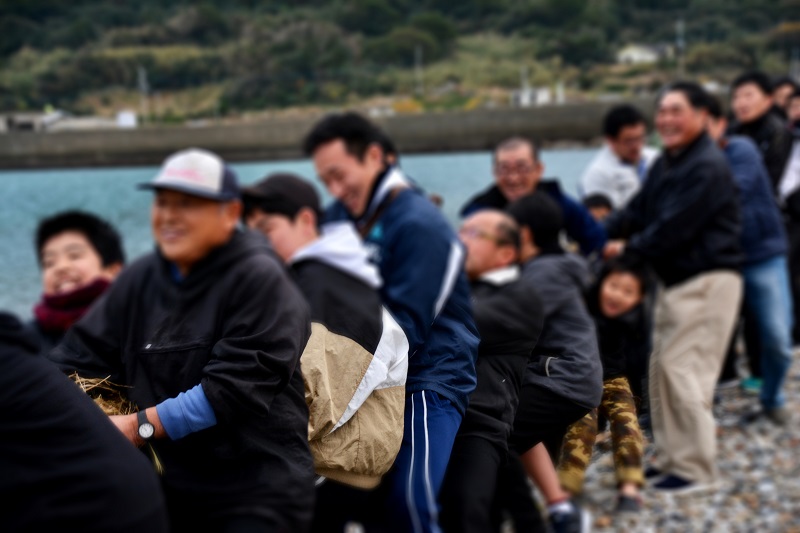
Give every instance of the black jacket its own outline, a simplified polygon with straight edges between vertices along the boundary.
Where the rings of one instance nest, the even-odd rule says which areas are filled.
[[[734,123],[728,128],[731,134],[743,135],[751,138],[759,149],[770,178],[773,192],[777,191],[778,186],[793,148],[793,136],[785,122],[775,111],[771,110],[755,121],[746,124]]]
[[[519,400],[519,391],[524,373],[542,329],[543,321],[543,309],[541,301],[532,285],[520,277],[518,266],[513,268],[494,271],[495,275],[472,283],[473,313],[481,337],[476,367],[478,383],[476,388],[471,395],[466,413],[459,430],[458,436],[475,436],[485,438],[503,449],[507,449],[507,442],[510,435]],[[495,274],[513,271],[506,277]]]
[[[650,349],[649,333],[646,312],[646,305],[644,301],[623,315],[612,319],[602,315],[599,304],[599,281],[591,290],[587,297],[587,306],[595,322],[600,356],[603,368],[603,380],[624,376],[632,382],[640,380],[643,376],[642,370],[647,360]]]
[[[308,307],[262,238],[236,231],[229,242],[210,252],[180,283],[175,280],[171,264],[157,253],[145,256],[129,266],[83,318],[68,331],[63,342],[49,356],[67,371],[76,370],[83,376],[111,376],[111,381],[130,386],[129,397],[143,410],[200,384],[216,415],[217,425],[174,441],[162,438],[152,442],[164,466],[163,482],[172,489],[196,494],[198,506],[211,507],[210,514],[278,514],[300,530],[309,518],[313,486],[313,467],[307,440],[308,415],[298,360],[310,334]]]
[[[604,227],[593,219],[587,209],[579,202],[571,198],[563,192],[557,179],[540,180],[536,190],[544,192],[558,204],[562,211],[564,228],[569,238],[578,243],[582,254],[588,256],[595,252],[601,252],[607,240]],[[460,212],[460,217],[466,217],[481,209],[492,208],[502,210],[507,209],[509,202],[495,184],[484,191],[472,197],[462,208]]]
[[[32,356],[40,352],[36,339],[12,316],[0,313],[0,426],[0,521],[3,531],[26,532],[51,531],[120,532],[167,532],[167,518],[162,491],[153,468],[146,458],[128,442],[93,401],[46,359]]]
[[[702,135],[677,155],[662,154],[654,163],[642,188],[624,209],[614,214],[607,220],[606,224],[610,238],[629,238],[625,254],[643,259],[650,264],[666,286],[677,284],[699,274],[718,269],[738,269],[744,259],[740,244],[741,223],[738,193],[728,165],[723,154],[706,134]]]

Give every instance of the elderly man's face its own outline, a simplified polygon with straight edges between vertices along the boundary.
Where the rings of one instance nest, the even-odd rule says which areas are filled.
[[[693,107],[684,93],[676,90],[666,93],[660,100],[655,120],[656,129],[661,137],[664,148],[668,150],[678,150],[687,146],[702,134],[706,126],[708,114],[705,110],[698,110]]]
[[[476,280],[486,273],[498,268],[509,265],[516,257],[516,252],[510,243],[503,241],[498,232],[498,227],[507,217],[493,211],[479,211],[465,220],[459,231],[459,237],[466,249],[467,255],[464,268],[468,278],[472,280]]]
[[[168,260],[174,262],[182,274],[186,275],[194,265],[205,257],[214,249],[227,242],[235,228],[241,212],[241,203],[237,201],[220,202],[169,190],[157,190],[151,210],[151,224],[154,237],[163,256]]]
[[[535,160],[531,147],[526,144],[521,144],[516,147],[497,151],[495,155],[494,174],[497,186],[509,203],[513,202],[535,191],[545,168],[539,161]]]

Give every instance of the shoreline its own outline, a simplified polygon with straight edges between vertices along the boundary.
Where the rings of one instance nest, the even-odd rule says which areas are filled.
[[[299,159],[305,157],[301,149],[302,139],[322,115],[300,118],[280,118],[229,125],[144,127],[135,129],[46,132],[12,132],[0,135],[0,170],[158,165],[171,153],[192,146],[201,147],[215,152],[230,162]],[[373,119],[394,139],[400,153],[447,153],[491,150],[500,140],[517,135],[534,138],[545,148],[573,148],[599,145],[602,119],[609,108],[621,102],[592,102],[513,109],[502,109],[392,116]],[[629,102],[643,110],[651,109],[652,100],[643,99]]]

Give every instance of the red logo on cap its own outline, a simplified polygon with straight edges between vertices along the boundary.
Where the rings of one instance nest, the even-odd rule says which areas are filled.
[[[201,183],[205,182],[204,177],[200,173],[193,169],[170,168],[165,171],[165,176],[170,177],[183,178]]]

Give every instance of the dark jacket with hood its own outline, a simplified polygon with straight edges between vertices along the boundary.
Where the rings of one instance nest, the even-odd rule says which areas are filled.
[[[740,242],[741,222],[738,192],[725,157],[707,134],[703,133],[679,153],[672,155],[665,152],[655,161],[642,188],[623,210],[611,215],[606,223],[610,238],[629,238],[625,250],[626,256],[649,263],[666,286],[674,285],[700,274],[715,270],[738,270],[743,260]]]
[[[593,253],[602,251],[607,239],[604,227],[593,219],[588,211],[582,204],[571,198],[563,192],[557,180],[544,180],[539,183],[536,190],[544,192],[558,204],[562,211],[565,231],[570,238],[578,244],[583,255],[588,256]],[[479,210],[489,208],[503,210],[510,204],[495,184],[488,189],[470,199],[460,211],[461,217],[466,217]]]
[[[542,330],[543,320],[543,307],[537,293],[531,284],[521,278],[520,267],[516,266],[491,271],[472,283],[473,311],[481,338],[476,365],[478,384],[471,396],[467,411],[457,436],[484,438],[506,451],[519,401],[519,391],[525,371]]]
[[[601,284],[606,274],[605,272],[598,281],[592,286],[587,294],[587,306],[595,322],[600,356],[603,368],[603,381],[619,377],[627,377],[633,389],[638,390],[638,383],[642,379],[651,346],[647,316],[647,303],[646,298],[632,309],[619,317],[609,318],[602,313],[599,300]],[[643,292],[647,293],[649,289],[645,288]]]
[[[524,377],[524,383],[543,387],[560,396],[588,409],[598,407],[602,394],[602,370],[599,356],[595,326],[586,308],[583,296],[590,282],[590,273],[586,261],[578,255],[563,253],[549,253],[532,258],[523,265],[523,278],[535,288],[543,305],[544,323],[542,332],[534,350],[534,356]]]
[[[127,395],[143,410],[200,384],[215,414],[217,424],[177,440],[157,439],[151,442],[164,467],[163,482],[173,490],[190,492],[214,517],[247,514],[279,517],[294,529],[302,529],[310,519],[314,474],[307,438],[308,411],[305,402],[299,359],[310,333],[308,307],[263,239],[237,230],[227,243],[215,249],[194,266],[182,281],[176,279],[173,265],[156,252],[143,257],[124,270],[111,287],[71,329],[50,356],[64,371],[76,371],[84,377],[110,377],[110,381],[131,387]]]
[[[753,140],[762,156],[769,175],[773,193],[777,196],[778,186],[792,150],[793,142],[793,135],[784,121],[774,110],[770,110],[759,118],[749,123],[733,123],[728,130],[731,134],[747,136]]]
[[[335,481],[363,489],[374,488],[391,466],[400,448],[404,429],[405,385],[408,366],[408,342],[402,329],[382,305],[378,291],[382,283],[376,267],[369,262],[361,241],[350,222],[325,225],[320,238],[297,251],[289,262],[291,273],[311,308],[312,333],[301,360],[307,403],[309,407],[309,439],[317,473]]]

